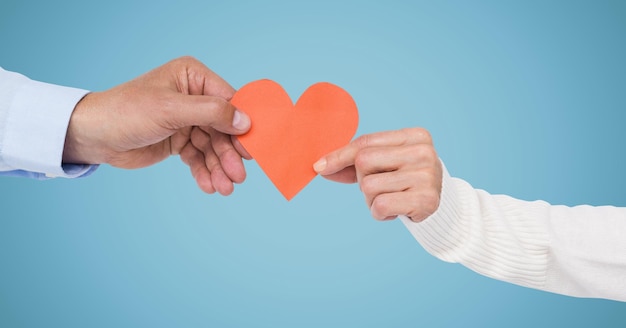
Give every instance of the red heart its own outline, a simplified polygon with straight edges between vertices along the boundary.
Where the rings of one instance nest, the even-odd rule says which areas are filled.
[[[348,143],[355,134],[358,124],[358,113],[356,104],[350,95],[340,87],[324,82],[314,84],[305,91],[294,106],[289,96],[279,84],[270,80],[259,80],[250,83],[239,89],[231,100],[232,104],[250,116],[252,124],[250,132],[237,138],[288,201],[292,198],[317,175],[312,166],[320,157]]]

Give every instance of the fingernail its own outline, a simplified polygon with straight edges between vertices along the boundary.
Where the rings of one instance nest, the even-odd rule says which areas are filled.
[[[244,131],[249,129],[250,125],[250,120],[248,116],[244,113],[236,109],[233,116],[233,120],[232,124],[234,128]]]
[[[327,166],[327,162],[325,158],[323,158],[319,160],[313,165],[314,170],[319,173],[319,172],[323,171],[326,167]]]

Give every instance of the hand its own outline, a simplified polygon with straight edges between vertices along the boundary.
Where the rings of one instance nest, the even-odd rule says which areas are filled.
[[[178,155],[188,165],[200,188],[207,193],[231,194],[234,188],[233,183],[242,183],[246,175],[241,157],[250,157],[240,145],[234,144],[231,135],[243,134],[249,130],[250,120],[245,114],[235,109],[229,102],[235,91],[230,85],[200,62],[189,56],[174,60],[137,78],[106,91],[90,93],[78,103],[70,119],[63,156],[63,163],[109,164],[115,167],[131,169],[152,165],[172,155]]]
[[[379,220],[389,220],[401,215],[405,215],[415,222],[420,222],[435,212],[439,205],[442,183],[442,167],[428,131],[420,128],[411,128],[361,136],[346,146],[325,156],[315,163],[314,169],[326,178],[334,181],[346,183],[358,183],[373,217]]]

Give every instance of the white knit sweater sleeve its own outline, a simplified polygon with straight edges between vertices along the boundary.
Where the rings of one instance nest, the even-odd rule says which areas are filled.
[[[433,215],[420,223],[411,222],[407,217],[401,217],[402,221],[417,240],[429,253],[444,261],[459,263],[485,276],[524,286],[571,296],[609,299],[626,301],[626,208],[607,206],[596,207],[585,205],[573,207],[551,205],[543,201],[527,202],[503,195],[492,195],[482,190],[475,189],[465,181],[450,177],[444,167],[442,196],[439,208]]]

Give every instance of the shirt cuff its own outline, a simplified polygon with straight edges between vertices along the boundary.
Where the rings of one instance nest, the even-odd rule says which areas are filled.
[[[4,135],[3,157],[6,164],[18,170],[39,173],[48,178],[59,177],[74,178],[93,172],[97,166],[87,165],[62,165],[62,158],[67,130],[71,115],[76,105],[89,91],[81,89],[60,86],[27,79],[19,88],[15,96],[7,117]]]

